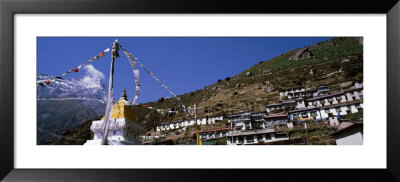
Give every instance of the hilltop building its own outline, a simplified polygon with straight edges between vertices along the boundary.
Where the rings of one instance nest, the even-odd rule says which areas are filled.
[[[318,89],[314,90],[305,89],[304,87],[300,87],[283,90],[280,91],[280,97],[281,99],[285,97],[286,97],[289,99],[303,98],[310,97],[315,97],[321,95],[325,95],[329,93],[329,88],[326,86],[320,86]]]
[[[139,136],[144,134],[144,129],[137,121],[133,111],[127,99],[125,88],[118,102],[114,104],[110,122],[109,125],[109,130],[107,136],[107,143],[110,145],[129,145],[140,144]],[[83,145],[100,145],[103,135],[104,129],[104,125],[105,116],[100,119],[102,120],[93,121],[90,128],[94,133],[94,140],[89,140]]]

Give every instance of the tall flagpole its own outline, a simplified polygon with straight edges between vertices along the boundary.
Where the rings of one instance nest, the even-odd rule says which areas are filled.
[[[101,143],[101,145],[107,145],[107,138],[109,126],[109,123],[111,119],[113,104],[113,81],[114,67],[114,63],[116,56],[117,58],[118,50],[118,40],[115,40],[114,44],[113,42],[112,50],[111,59],[112,57],[110,71],[109,84],[108,93],[106,110],[105,114],[104,125],[103,137]]]

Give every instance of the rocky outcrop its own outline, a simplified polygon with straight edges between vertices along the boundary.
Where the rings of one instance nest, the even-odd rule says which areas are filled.
[[[268,94],[269,93],[275,90],[276,89],[272,86],[274,85],[270,85],[267,89]]]
[[[305,59],[313,57],[313,54],[311,50],[307,48],[302,48],[304,49],[301,49],[295,53],[296,54],[292,56],[288,59],[290,60],[292,60],[296,61]]]

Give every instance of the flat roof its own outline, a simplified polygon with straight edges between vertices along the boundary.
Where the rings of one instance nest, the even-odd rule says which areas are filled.
[[[293,110],[292,110],[287,113],[294,113],[308,111],[315,110],[319,110],[319,108],[318,107],[314,107],[312,108],[308,108]]]
[[[327,108],[336,107],[344,106],[354,104],[359,104],[363,102],[359,100],[355,100],[355,101],[346,102],[337,104],[335,104],[327,106],[322,106],[319,108],[323,109]]]
[[[297,101],[293,100],[286,100],[282,101],[282,104],[295,103]]]
[[[252,113],[248,112],[243,112],[239,113],[236,113],[229,116],[226,117],[233,117],[243,115],[249,115]]]
[[[231,129],[229,128],[223,128],[219,129],[209,130],[199,131],[199,133],[201,133],[215,132],[218,131],[226,131]]]
[[[283,114],[277,114],[275,115],[265,116],[265,118],[277,118],[282,117],[286,117],[289,115]]]
[[[321,99],[332,97],[343,94],[345,93],[342,91],[334,94],[332,94],[327,95],[316,97],[312,97],[314,98],[307,99],[307,101],[311,101]]]
[[[238,132],[228,133],[227,136],[241,136],[250,135],[261,134],[268,133],[272,133],[275,131],[272,129],[265,129],[263,130],[256,130],[250,131]]]

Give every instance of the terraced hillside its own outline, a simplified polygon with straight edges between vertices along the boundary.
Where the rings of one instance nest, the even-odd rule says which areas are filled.
[[[179,96],[186,106],[195,101],[198,106],[198,115],[204,115],[229,114],[235,112],[246,110],[259,111],[265,111],[265,104],[275,103],[280,100],[279,95],[279,90],[302,86],[308,89],[315,89],[322,85],[328,85],[331,93],[348,88],[353,81],[362,81],[363,45],[362,38],[336,38],[307,47],[298,48],[276,57],[270,60],[262,61],[239,74],[233,77],[229,77],[219,80],[203,89],[188,93]],[[168,99],[161,98],[157,101],[138,105],[133,108],[139,119],[145,126],[148,131],[160,123],[184,118],[192,116],[185,113],[181,113],[174,115],[162,115],[153,110],[142,107],[145,105],[156,108],[174,110],[180,111],[182,108],[176,98]]]

